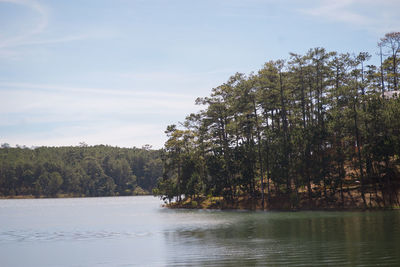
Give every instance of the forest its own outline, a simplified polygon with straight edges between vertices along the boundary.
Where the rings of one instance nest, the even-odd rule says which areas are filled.
[[[182,123],[168,126],[165,132],[168,138],[163,151],[163,177],[153,192],[178,207],[211,207],[240,208],[242,203],[247,207],[267,209],[364,208],[399,207],[400,169],[400,103],[399,92],[400,32],[393,32],[385,35],[377,45],[378,66],[368,64],[371,54],[364,52],[357,54],[330,52],[323,48],[313,48],[303,55],[291,53],[286,60],[268,61],[258,72],[247,75],[238,72],[230,77],[226,83],[212,89],[211,96],[196,99],[196,103],[204,108],[197,113],[188,115]]]
[[[100,145],[91,147],[83,143],[79,146],[63,147],[40,147],[36,148],[14,147],[3,144],[0,149],[0,196],[7,197],[76,197],[119,196],[149,194],[156,185],[157,181],[162,175],[162,163],[159,150],[152,150],[149,146],[141,148],[122,148]]]

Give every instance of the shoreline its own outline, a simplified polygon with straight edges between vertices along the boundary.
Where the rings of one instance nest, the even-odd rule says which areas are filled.
[[[202,197],[197,199],[186,198],[179,202],[164,203],[161,207],[171,209],[212,210],[237,211],[266,211],[289,212],[314,211],[328,211],[332,212],[341,211],[345,212],[368,211],[379,211],[400,210],[400,206],[392,206],[380,207],[376,206],[370,207],[365,207],[358,205],[351,206],[349,205],[345,206],[333,205],[328,206],[320,205],[314,202],[312,206],[305,205],[294,207],[285,206],[286,203],[282,203],[278,206],[271,204],[268,208],[267,200],[263,210],[259,199],[245,199],[243,198],[236,201],[227,201],[220,197]],[[42,195],[40,196],[28,195],[6,196],[0,196],[0,200],[13,199],[54,199],[77,198],[96,198],[119,197],[146,196],[160,197],[152,194],[142,194],[122,196],[123,195],[109,196],[100,196],[92,197],[81,195],[59,194],[56,196],[46,196]]]
[[[149,193],[147,194],[142,194],[128,195],[124,195],[104,196],[87,196],[83,195],[63,194],[59,194],[55,196],[47,196],[43,195],[37,196],[31,195],[27,195],[7,196],[0,196],[0,200],[3,199],[53,199],[72,198],[95,198],[114,197],[122,197],[141,196],[154,196],[154,195]]]
[[[284,211],[288,212],[309,211],[361,211],[375,211],[396,210],[400,210],[400,206],[369,206],[365,207],[359,204],[342,206],[338,203],[332,203],[328,206],[317,201],[314,201],[310,206],[307,200],[302,200],[301,204],[297,206],[292,206],[288,203],[282,202],[277,205],[272,204],[268,206],[267,201],[266,202],[263,210],[260,199],[247,199],[243,198],[235,201],[227,201],[222,199],[222,197],[205,197],[193,199],[187,198],[182,200],[181,202],[173,202],[164,204],[163,207],[174,209],[221,210],[230,210],[253,211]]]
[[[318,208],[319,207],[314,208],[284,209],[264,208],[264,210],[260,208],[261,209],[243,208],[230,208],[226,207],[220,208],[216,207],[198,208],[189,207],[176,205],[172,206],[168,204],[162,206],[169,209],[196,210],[210,210],[231,211],[266,212],[304,212],[308,211],[313,212],[321,211],[326,212],[364,212],[385,211],[400,210],[400,207],[380,207],[382,208],[375,207],[369,208],[371,207],[365,208],[360,207],[332,208],[322,208],[324,207]]]

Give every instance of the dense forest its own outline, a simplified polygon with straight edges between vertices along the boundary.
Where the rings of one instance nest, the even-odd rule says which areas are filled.
[[[230,207],[241,201],[249,201],[260,208],[318,208],[391,207],[399,205],[400,169],[400,103],[399,92],[400,32],[385,34],[378,45],[379,66],[367,64],[372,56],[365,52],[356,54],[329,52],[322,48],[311,49],[304,55],[291,53],[287,60],[268,61],[258,72],[247,75],[236,73],[225,83],[212,89],[211,96],[197,99],[195,103],[205,108],[196,114],[190,114],[179,126],[171,125],[166,129],[167,138],[163,154],[163,176],[154,192],[167,200],[176,199],[179,206],[197,207],[201,200],[231,203]]]
[[[162,173],[162,163],[159,150],[152,150],[147,147],[141,148],[121,148],[101,145],[97,146],[88,146],[83,143],[77,147],[40,147],[32,149],[24,147],[13,148],[4,143],[0,149],[0,196],[30,196],[43,197],[66,196],[86,196],[90,197],[99,196],[134,195],[151,193]]]

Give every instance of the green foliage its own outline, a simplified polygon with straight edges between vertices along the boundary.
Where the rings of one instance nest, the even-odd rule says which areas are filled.
[[[306,195],[310,203],[323,201],[327,205],[340,202],[344,205],[344,195],[349,186],[357,186],[359,201],[367,207],[366,195],[368,191],[376,205],[397,204],[399,200],[397,194],[400,183],[400,136],[400,98],[382,97],[384,90],[398,90],[398,50],[383,61],[382,69],[365,63],[372,57],[367,52],[354,56],[329,52],[322,48],[313,48],[304,55],[290,54],[290,60],[269,61],[255,74],[247,75],[236,73],[225,83],[213,89],[210,96],[197,99],[196,103],[205,107],[198,114],[190,114],[179,128],[175,125],[168,126],[166,132],[168,138],[163,153],[163,176],[154,192],[169,200],[175,197],[180,200],[181,196],[194,197],[198,195],[222,196],[229,200],[243,196],[255,199],[261,198],[266,190],[267,196],[282,196],[290,202],[291,208],[301,204],[300,195]],[[400,33],[385,34],[381,46],[390,50],[392,44],[399,48]]]
[[[7,145],[2,145],[0,149],[0,195],[5,196],[24,195],[47,196],[56,196],[60,194],[79,196],[98,196],[131,195],[145,194],[151,191],[156,185],[157,181],[162,175],[162,164],[159,150],[142,149],[134,148],[130,149],[105,146],[92,146],[82,145],[78,147],[41,147],[33,149],[23,148],[12,148]]]

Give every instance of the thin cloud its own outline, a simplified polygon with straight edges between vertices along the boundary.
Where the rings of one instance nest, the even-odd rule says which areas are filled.
[[[358,0],[338,0],[334,1],[326,0],[314,2],[315,3],[319,3],[312,7],[299,9],[301,13],[325,20],[344,23],[369,30],[373,32],[380,33],[390,31],[392,27],[400,26],[397,12],[400,8],[400,1],[390,1],[392,0],[384,1]],[[386,11],[381,13],[381,8]]]
[[[11,47],[22,44],[28,40],[33,36],[40,34],[44,31],[48,24],[48,9],[44,6],[35,1],[21,0],[0,0],[0,4],[2,2],[10,3],[23,6],[30,9],[36,13],[39,17],[39,21],[34,25],[21,34],[11,37],[0,42],[0,48]]]
[[[99,95],[107,95],[132,97],[139,96],[146,97],[179,98],[188,100],[196,97],[195,95],[174,93],[166,93],[155,91],[148,91],[129,89],[119,89],[97,88],[91,87],[69,86],[64,86],[49,84],[26,83],[18,82],[0,82],[0,92],[6,90],[10,88],[14,88],[22,90],[31,89],[36,89],[35,92],[42,91],[60,92],[69,93],[78,93],[80,94],[85,93]]]
[[[21,53],[17,48],[25,46],[43,45],[54,44],[78,41],[90,39],[102,39],[111,37],[116,35],[116,33],[107,31],[103,29],[101,30],[92,30],[87,33],[74,34],[56,37],[47,38],[42,38],[42,35],[49,26],[49,18],[50,12],[47,7],[35,1],[23,0],[0,0],[0,3],[9,3],[27,8],[32,11],[32,17],[38,17],[37,22],[35,23],[31,23],[29,18],[23,18],[26,20],[25,25],[29,25],[22,33],[0,40],[0,57],[5,58],[18,58]]]
[[[122,114],[156,114],[161,112],[162,114],[179,113],[184,112],[194,107],[194,99],[178,99],[174,97],[156,96],[114,95],[116,94],[108,95],[105,94],[101,95],[90,93],[71,93],[49,92],[40,92],[25,90],[21,90],[17,91],[13,90],[2,90],[0,93],[1,98],[8,100],[0,106],[0,114],[21,113],[32,114],[36,112],[52,114],[62,114],[73,117],[79,114],[88,114],[91,116],[95,116],[111,114],[115,115]]]
[[[301,9],[302,12],[309,15],[326,18],[331,20],[344,22],[353,23],[360,25],[365,25],[371,23],[370,19],[365,16],[349,10],[350,6],[356,1],[352,0],[338,0],[334,1],[324,1],[318,6],[311,8]]]
[[[45,145],[49,146],[62,145],[75,145],[82,141],[92,144],[105,144],[121,146],[139,146],[150,143],[157,147],[161,147],[164,139],[164,131],[167,125],[182,119],[182,114],[199,111],[199,107],[194,104],[195,99],[183,94],[174,94],[144,91],[118,90],[99,88],[72,87],[29,83],[11,83],[1,82],[0,87],[0,98],[5,101],[0,107],[0,126],[7,130],[1,133],[0,139],[8,143],[32,146]]]
[[[92,34],[79,34],[81,35],[76,35],[66,36],[58,38],[51,39],[35,40],[27,40],[23,42],[15,43],[14,42],[13,47],[19,46],[36,45],[40,45],[53,44],[69,42],[78,41],[88,39],[90,39],[95,36]]]
[[[56,86],[48,86],[44,89],[43,85],[20,83],[0,83],[0,98],[6,101],[0,107],[0,126],[20,125],[22,123],[26,125],[31,125],[45,123],[84,122],[99,120],[119,120],[131,123],[132,118],[157,118],[155,124],[161,121],[166,121],[168,117],[180,118],[184,114],[197,111],[200,108],[194,104],[196,98],[186,95],[140,91],[120,90],[87,88]]]
[[[146,144],[152,144],[154,148],[161,148],[166,138],[164,132],[166,125],[157,125],[142,123],[135,124],[135,126],[122,124],[123,123],[85,123],[71,126],[64,126],[52,129],[48,129],[44,132],[31,133],[29,136],[22,134],[15,134],[11,136],[0,136],[0,141],[3,139],[13,146],[17,144],[31,146],[64,146],[77,145],[81,142],[85,142],[90,145],[100,144],[124,147],[140,147]]]
[[[115,79],[126,83],[132,85],[132,88],[139,88],[147,90],[153,90],[173,92],[178,96],[185,96],[194,99],[200,96],[207,95],[211,89],[225,82],[236,70],[219,69],[221,70],[213,70],[202,72],[191,72],[179,70],[173,71],[151,71],[145,72],[129,71],[110,75]],[[169,96],[172,93],[168,93]]]

